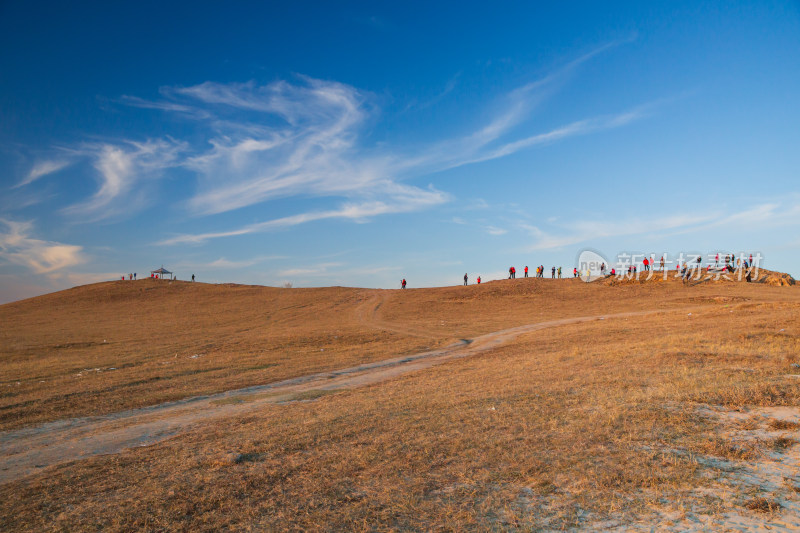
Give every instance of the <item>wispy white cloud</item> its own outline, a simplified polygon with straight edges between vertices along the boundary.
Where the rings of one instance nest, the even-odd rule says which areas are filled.
[[[221,257],[220,258],[202,266],[212,268],[225,268],[227,269],[244,268],[258,264],[258,260],[231,261]]]
[[[372,217],[387,214],[407,212],[446,202],[447,194],[433,189],[425,190],[394,183],[387,187],[396,191],[390,201],[377,200],[369,202],[344,204],[337,209],[332,210],[302,213],[258,223],[227,231],[180,235],[162,241],[157,244],[168,245],[183,243],[199,244],[213,239],[259,233],[326,219],[347,219],[362,222]]]
[[[0,231],[0,261],[18,265],[25,267],[37,274],[46,274],[80,264],[85,261],[81,246],[71,245],[31,238],[32,223],[0,219],[0,226],[4,227],[4,231]]]
[[[47,175],[57,172],[70,165],[70,161],[63,159],[58,160],[47,160],[36,162],[26,176],[17,184],[13,188],[23,187]]]
[[[414,98],[411,102],[410,101],[403,111],[404,112],[414,109],[419,110],[424,110],[434,106],[440,102],[456,88],[459,79],[462,73],[458,72],[451,78],[447,81],[442,90],[427,100],[421,102]]]
[[[581,65],[593,58],[627,41],[615,41],[598,47],[579,57],[562,65],[541,78],[510,91],[500,98],[494,115],[488,123],[461,137],[444,140],[434,144],[413,158],[407,158],[401,162],[407,169],[432,172],[455,168],[465,165],[500,158],[534,146],[592,132],[621,126],[644,116],[644,110],[653,107],[655,103],[608,117],[597,117],[573,122],[547,132],[530,135],[511,141],[501,142],[530,118],[531,113],[556,92],[570,79]]]
[[[152,109],[171,112],[184,114],[190,117],[201,119],[211,118],[211,114],[206,111],[193,106],[185,105],[168,101],[151,101],[133,96],[125,95],[120,98],[120,102],[126,105],[146,109]]]
[[[610,219],[578,220],[563,224],[555,231],[546,231],[536,226],[522,223],[518,225],[533,237],[534,241],[526,250],[531,251],[556,249],[607,238],[646,234],[651,235],[655,232],[665,232],[672,235],[709,231],[709,229],[722,227],[733,228],[774,227],[800,224],[800,200],[764,203],[733,213],[727,213],[723,210],[705,211],[701,213],[679,213],[649,220],[645,225],[638,219]]]
[[[87,144],[72,151],[71,156],[90,158],[99,185],[93,196],[62,209],[64,213],[92,221],[141,209],[152,198],[146,186],[173,166],[190,170],[198,177],[194,193],[185,204],[193,215],[204,216],[222,213],[281,198],[323,197],[341,200],[338,208],[305,212],[219,232],[177,236],[163,243],[197,243],[212,239],[259,232],[321,220],[338,218],[362,221],[378,215],[417,211],[449,201],[449,195],[432,187],[422,188],[408,182],[429,173],[503,157],[538,145],[628,124],[647,115],[644,106],[618,114],[578,120],[543,133],[522,132],[532,111],[567,82],[580,65],[620,43],[616,42],[603,45],[565,64],[540,79],[510,91],[497,100],[494,115],[464,136],[441,141],[423,149],[370,147],[364,144],[363,130],[376,115],[373,96],[347,84],[298,76],[298,82],[276,81],[268,84],[207,82],[187,87],[163,87],[160,101],[149,101],[133,96],[123,96],[119,101],[133,107],[153,109],[195,119],[207,133],[204,143],[192,145],[169,138],[139,142],[128,140]],[[56,160],[34,167],[21,183],[29,183],[48,173],[58,171],[63,162]],[[441,98],[454,89],[458,75],[445,86]],[[487,228],[490,233],[499,234],[497,229]]]
[[[621,127],[648,116],[655,103],[649,103],[615,115],[594,118],[577,121],[548,131],[523,138],[477,153],[471,158],[466,157],[459,161],[453,161],[450,168],[496,159],[511,155],[525,149],[562,140],[568,138]]]
[[[292,84],[282,81],[259,87],[253,83],[224,85],[209,82],[193,87],[173,89],[171,95],[190,99],[196,103],[237,111],[250,111],[250,120],[229,120],[217,123],[223,134],[210,140],[213,149],[186,160],[185,165],[200,176],[198,192],[189,202],[191,209],[199,214],[219,213],[278,198],[292,196],[364,196],[385,194],[385,184],[393,181],[386,156],[370,157],[358,148],[358,134],[368,115],[367,97],[355,88],[339,83],[303,78],[303,84]],[[269,128],[251,124],[255,120],[272,124]]]
[[[224,268],[231,269],[244,268],[261,263],[288,258],[287,256],[275,255],[262,255],[245,260],[237,261],[232,261],[222,257],[209,263],[195,265],[199,267],[212,269],[215,268]]]
[[[507,229],[501,228],[494,226],[486,226],[484,229],[488,234],[497,236],[506,234],[508,231]]]
[[[504,235],[508,233],[508,229],[494,225],[487,225],[484,219],[480,219],[476,221],[468,221],[461,217],[456,216],[451,219],[451,222],[455,224],[475,227],[490,235],[499,236]]]
[[[343,197],[347,200],[336,209],[306,212],[223,231],[173,237],[160,244],[199,243],[212,239],[266,231],[325,219],[342,218],[356,221],[383,214],[414,211],[446,202],[450,196],[433,188],[423,189],[402,182],[431,172],[506,156],[536,145],[624,125],[645,115],[645,108],[639,108],[620,114],[577,121],[548,132],[501,142],[542,101],[564,83],[579,65],[617,44],[613,43],[594,50],[541,79],[511,91],[502,100],[499,111],[489,122],[463,137],[443,141],[417,155],[404,155],[403,150],[368,150],[361,144],[360,131],[371,116],[370,95],[344,84],[303,77],[298,85],[281,80],[262,86],[253,83],[223,84],[208,82],[190,87],[164,89],[162,93],[171,100],[162,106],[163,110],[187,113],[196,106],[217,117],[214,122],[219,134],[208,140],[211,148],[185,159],[181,164],[199,175],[198,192],[187,203],[196,215],[221,213],[283,197]],[[501,234],[499,228],[487,228],[491,234]]]
[[[331,268],[343,266],[343,263],[335,262],[331,262],[327,263],[321,263],[305,268],[299,268],[287,269],[277,272],[278,276],[286,277],[295,276],[305,276],[309,277],[314,276],[327,276],[329,273]]]
[[[185,145],[171,140],[151,140],[144,142],[128,141],[120,145],[106,143],[88,144],[72,152],[77,156],[88,157],[97,173],[99,188],[93,196],[86,200],[64,208],[63,212],[70,215],[80,215],[89,220],[97,220],[129,212],[141,207],[144,203],[144,188],[139,188],[149,179],[161,176],[164,169],[176,165],[181,151],[185,149]]]

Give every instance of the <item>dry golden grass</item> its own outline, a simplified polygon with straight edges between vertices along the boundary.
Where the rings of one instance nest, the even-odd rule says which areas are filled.
[[[538,280],[530,278],[465,287],[389,291],[343,288],[291,289],[146,280],[97,284],[0,306],[0,429],[16,428],[63,418],[105,414],[179,399],[272,382],[316,372],[332,370],[424,350],[509,327],[560,318],[627,311],[714,305],[721,307],[793,298],[796,289],[742,283],[706,284],[688,287],[677,281],[610,287],[599,283],[585,284],[577,280]]]
[[[771,429],[776,430],[791,430],[795,431],[800,430],[800,423],[784,420],[779,420],[773,419],[769,421],[768,425]]]
[[[739,410],[748,406],[800,405],[800,380],[787,378],[800,358],[800,293],[796,288],[737,284],[688,287],[670,283],[624,287],[565,282],[519,280],[477,287],[388,292],[389,297],[373,300],[376,291],[338,289],[341,300],[358,299],[355,304],[340,304],[338,323],[366,334],[370,327],[392,327],[431,337],[401,336],[391,330],[375,330],[375,345],[411,351],[420,340],[427,346],[507,327],[555,318],[641,309],[674,310],[642,318],[613,318],[532,332],[494,350],[367,387],[330,394],[309,394],[292,402],[204,425],[158,445],[52,467],[41,474],[0,486],[0,521],[7,530],[336,530],[478,530],[592,528],[606,520],[625,525],[679,502],[717,514],[724,508],[721,499],[693,494],[697,487],[713,485],[714,468],[699,457],[746,461],[773,449],[776,443],[750,444],[723,438],[719,422],[697,414],[698,405],[711,404]],[[777,512],[779,504],[772,498],[741,495],[741,512]],[[215,333],[198,329],[189,334],[174,325],[179,342],[216,343]],[[334,363],[291,360],[284,365],[283,377]],[[213,372],[203,372],[185,392],[225,386]],[[361,323],[357,319],[359,302],[381,302],[378,315]],[[229,323],[254,346],[259,342],[254,325]],[[40,345],[75,342],[93,329],[60,338],[55,333]],[[353,335],[352,357],[337,354],[339,364],[365,357]],[[333,326],[327,317],[311,327],[310,336]],[[109,397],[126,396],[131,388],[110,386]],[[51,411],[43,410],[22,420],[47,419]],[[30,357],[16,371],[35,373]],[[309,313],[319,315],[318,306],[333,304],[311,301]],[[399,352],[385,351],[368,357],[385,358]],[[51,360],[66,352],[51,347]],[[154,336],[166,345],[167,331]],[[69,414],[95,411],[66,408]]]
[[[763,497],[758,497],[753,499],[746,502],[745,507],[753,511],[765,513],[769,513],[777,511],[781,507],[779,503],[774,500]]]

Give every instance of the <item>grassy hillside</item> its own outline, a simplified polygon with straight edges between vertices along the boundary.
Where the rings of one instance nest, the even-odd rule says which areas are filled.
[[[558,318],[634,310],[680,307],[699,302],[728,302],[727,298],[753,301],[791,298],[798,291],[793,287],[768,287],[762,284],[702,283],[688,286],[678,281],[616,285],[597,283],[586,284],[574,279],[555,280],[533,278],[488,283],[478,286],[404,290],[375,290],[348,288],[284,289],[256,286],[218,285],[145,279],[94,284],[0,306],[0,430],[76,416],[97,415],[199,395],[277,381],[314,372],[326,371],[429,349],[501,329]]]
[[[40,474],[0,485],[0,521],[10,530],[364,530],[651,529],[680,531],[800,527],[800,481],[797,477],[800,418],[800,293],[797,287],[738,283],[683,284],[679,281],[615,284],[527,279],[466,287],[393,291],[332,288],[308,290],[150,282],[99,284],[1,307],[3,376],[17,376],[20,386],[4,380],[5,427],[116,409],[408,353],[497,330],[557,318],[657,309],[664,312],[642,316],[621,316],[530,331],[486,351],[386,381],[330,394],[309,395],[186,428],[186,432],[155,445],[43,468]],[[99,366],[117,366],[118,371],[85,371]]]

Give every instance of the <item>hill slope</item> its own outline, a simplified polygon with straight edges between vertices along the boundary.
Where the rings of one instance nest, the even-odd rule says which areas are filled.
[[[226,284],[218,285],[157,280],[119,281],[89,285],[0,306],[0,388],[0,428],[17,427],[72,416],[97,415],[199,395],[273,382],[310,373],[331,370],[429,349],[497,330],[547,320],[593,314],[675,307],[700,301],[723,302],[730,298],[743,299],[785,298],[794,288],[783,289],[743,283],[685,285],[673,278],[658,283],[586,284],[574,279],[527,279],[496,281],[480,285],[404,290],[378,290],[336,287],[307,289],[284,289]]]
[[[161,400],[274,380],[356,360],[385,361],[372,367],[386,369],[386,358],[464,339],[463,353],[440,364],[332,390],[317,376],[316,389],[276,399],[263,390],[233,404],[220,396],[180,404],[181,410],[145,409],[148,414],[62,422],[0,433],[0,522],[9,530],[468,530],[652,529],[652,523],[667,531],[797,529],[800,525],[800,483],[797,478],[800,413],[800,289],[757,283],[683,283],[678,280],[613,284],[524,279],[476,286],[396,291],[331,288],[307,290],[149,282],[99,284],[0,307],[0,370],[4,380],[2,397],[5,428],[153,403]],[[135,440],[97,456],[95,447],[150,422],[173,427],[165,441]],[[30,451],[41,453],[22,474],[5,476]],[[331,382],[349,377],[333,371]]]

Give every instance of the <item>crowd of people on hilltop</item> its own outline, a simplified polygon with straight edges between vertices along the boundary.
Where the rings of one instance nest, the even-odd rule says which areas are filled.
[[[747,281],[751,281],[754,269],[757,273],[762,256],[758,254],[754,259],[753,253],[737,255],[732,253],[722,256],[717,252],[714,256],[710,254],[704,266],[702,254],[685,256],[681,254],[675,261],[668,260],[664,254],[656,262],[656,255],[644,256],[641,261],[642,267],[642,273],[647,273],[647,279],[651,278],[656,270],[656,265],[661,273],[666,277],[671,267],[667,265],[674,264],[675,277],[687,280],[698,279],[705,273],[707,278],[715,275],[718,277],[725,274],[739,272],[740,278],[744,277]],[[620,263],[621,268],[620,272],[613,268],[608,273],[604,263],[601,267],[600,273],[603,277],[609,275],[614,276],[639,277],[638,264],[628,260],[633,258],[629,256],[624,256],[626,261]]]
[[[615,267],[610,267],[604,263],[600,264],[600,277],[637,277],[643,273],[647,273],[650,277],[657,269],[667,275],[669,265],[674,263],[676,276],[688,280],[699,276],[704,271],[708,274],[717,274],[741,272],[747,281],[751,281],[752,275],[751,271],[761,256],[754,258],[752,253],[747,256],[741,253],[738,258],[732,253],[722,256],[718,253],[712,258],[709,254],[709,260],[704,267],[701,254],[684,259],[682,253],[678,261],[668,261],[664,254],[657,261],[655,253],[648,256],[641,256],[641,272],[639,268],[639,262],[618,262],[619,270]],[[551,279],[562,279],[562,267],[553,265],[550,269]],[[576,266],[572,273],[574,279],[585,275],[591,277],[597,275],[589,271],[581,273]],[[545,269],[544,265],[540,265],[535,268],[535,278],[544,278]],[[516,266],[511,266],[508,270],[508,280],[516,280]],[[469,285],[469,273],[463,273],[463,286]],[[523,271],[525,279],[529,277],[529,267],[525,265]],[[407,283],[404,278],[401,282],[401,288],[406,289]],[[476,277],[476,284],[481,284],[481,276]]]
[[[551,266],[551,279],[562,279],[562,267]],[[543,278],[545,269],[544,265],[536,267],[535,273],[537,278]],[[516,267],[512,266],[508,269],[508,279],[516,279]],[[469,284],[469,276],[467,272],[463,276],[463,285],[466,286]],[[407,286],[407,281],[404,277],[400,282],[401,289],[405,289]],[[529,267],[526,265],[523,270],[525,279],[529,277]],[[577,268],[573,268],[573,277],[576,278],[580,276]],[[482,280],[481,276],[477,276],[476,280],[476,284],[480,285]]]
[[[168,279],[173,281],[177,281],[177,275],[171,273],[170,277],[166,278],[158,273],[152,272],[150,276],[151,279]],[[137,280],[137,272],[127,274],[127,279],[132,281],[133,280]],[[194,282],[195,280],[195,274],[191,274],[191,281]],[[124,274],[121,276],[121,280],[124,281],[126,280],[126,276]]]

